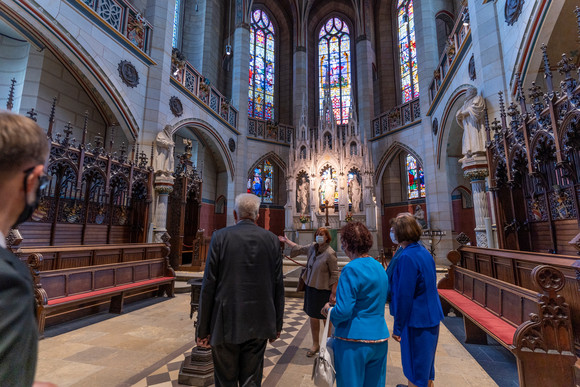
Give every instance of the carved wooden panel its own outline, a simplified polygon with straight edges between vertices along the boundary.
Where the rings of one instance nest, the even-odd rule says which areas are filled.
[[[514,283],[515,279],[513,270],[512,265],[512,260],[498,257],[494,257],[493,260],[494,271],[496,274],[496,278],[503,281],[510,283]],[[481,273],[484,274],[486,273]],[[485,274],[488,275],[490,274]]]
[[[484,254],[477,254],[476,256],[475,254],[476,260],[476,266],[478,269],[477,271],[485,275],[492,276],[491,256]]]

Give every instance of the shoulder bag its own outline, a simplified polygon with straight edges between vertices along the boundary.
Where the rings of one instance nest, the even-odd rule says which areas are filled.
[[[331,387],[334,385],[335,377],[335,371],[332,357],[327,347],[328,332],[330,324],[330,317],[332,308],[329,308],[323,335],[319,352],[314,362],[312,375],[312,379],[315,385],[321,387]]]

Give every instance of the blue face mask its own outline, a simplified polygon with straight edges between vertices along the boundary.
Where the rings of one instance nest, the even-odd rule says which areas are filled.
[[[316,238],[316,242],[319,244],[323,244],[325,241],[325,237],[321,235],[317,235]]]
[[[398,240],[397,242],[395,235],[394,230],[391,230],[390,233],[390,238],[394,244],[398,244]]]

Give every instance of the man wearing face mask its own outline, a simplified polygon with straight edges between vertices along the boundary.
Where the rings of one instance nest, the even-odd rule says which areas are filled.
[[[38,344],[38,335],[32,279],[28,267],[6,248],[6,237],[13,226],[27,220],[32,214],[38,202],[41,189],[46,183],[47,179],[44,173],[44,166],[48,153],[48,143],[46,133],[33,121],[25,117],[0,111],[0,298],[0,386],[6,387],[41,386],[55,386],[49,383],[34,382]]]
[[[304,310],[310,318],[311,331],[312,335],[313,345],[306,353],[306,357],[312,357],[319,351],[320,345],[320,320],[327,318],[320,313],[327,302],[334,305],[336,301],[336,293],[339,275],[338,264],[336,253],[333,248],[329,245],[332,239],[328,229],[321,227],[315,232],[315,242],[304,246],[300,246],[283,236],[278,237],[280,241],[285,243],[292,248],[290,255],[294,257],[298,255],[307,255],[307,268],[302,277],[305,283]]]

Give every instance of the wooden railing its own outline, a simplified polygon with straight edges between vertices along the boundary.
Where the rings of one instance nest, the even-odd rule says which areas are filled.
[[[281,124],[277,124],[271,121],[268,121],[252,117],[248,117],[248,131],[249,137],[253,137],[272,141],[287,144],[292,143],[294,129],[292,126]]]
[[[373,137],[377,137],[406,125],[416,122],[421,119],[420,102],[418,97],[412,100],[397,106],[387,112],[381,114],[372,121],[373,133]]]
[[[192,95],[196,97],[217,114],[231,126],[237,129],[238,112],[230,103],[228,99],[224,96],[211,84],[210,80],[197,71],[183,56],[177,49],[174,49],[172,57],[171,78],[185,88]]]
[[[152,26],[130,2],[126,0],[67,0],[72,3],[83,4],[97,15],[101,20],[105,22],[145,53],[149,54],[150,50],[150,42],[153,30]]]
[[[465,20],[469,20],[466,6],[464,6],[459,13],[452,32],[448,38],[448,41],[445,49],[440,58],[439,63],[434,72],[434,76],[429,88],[429,101],[431,105],[435,100],[438,92],[442,85],[444,85],[447,78],[454,76],[454,66],[456,59],[461,56],[459,54],[465,40],[469,37],[471,32],[469,23],[464,23]]]

